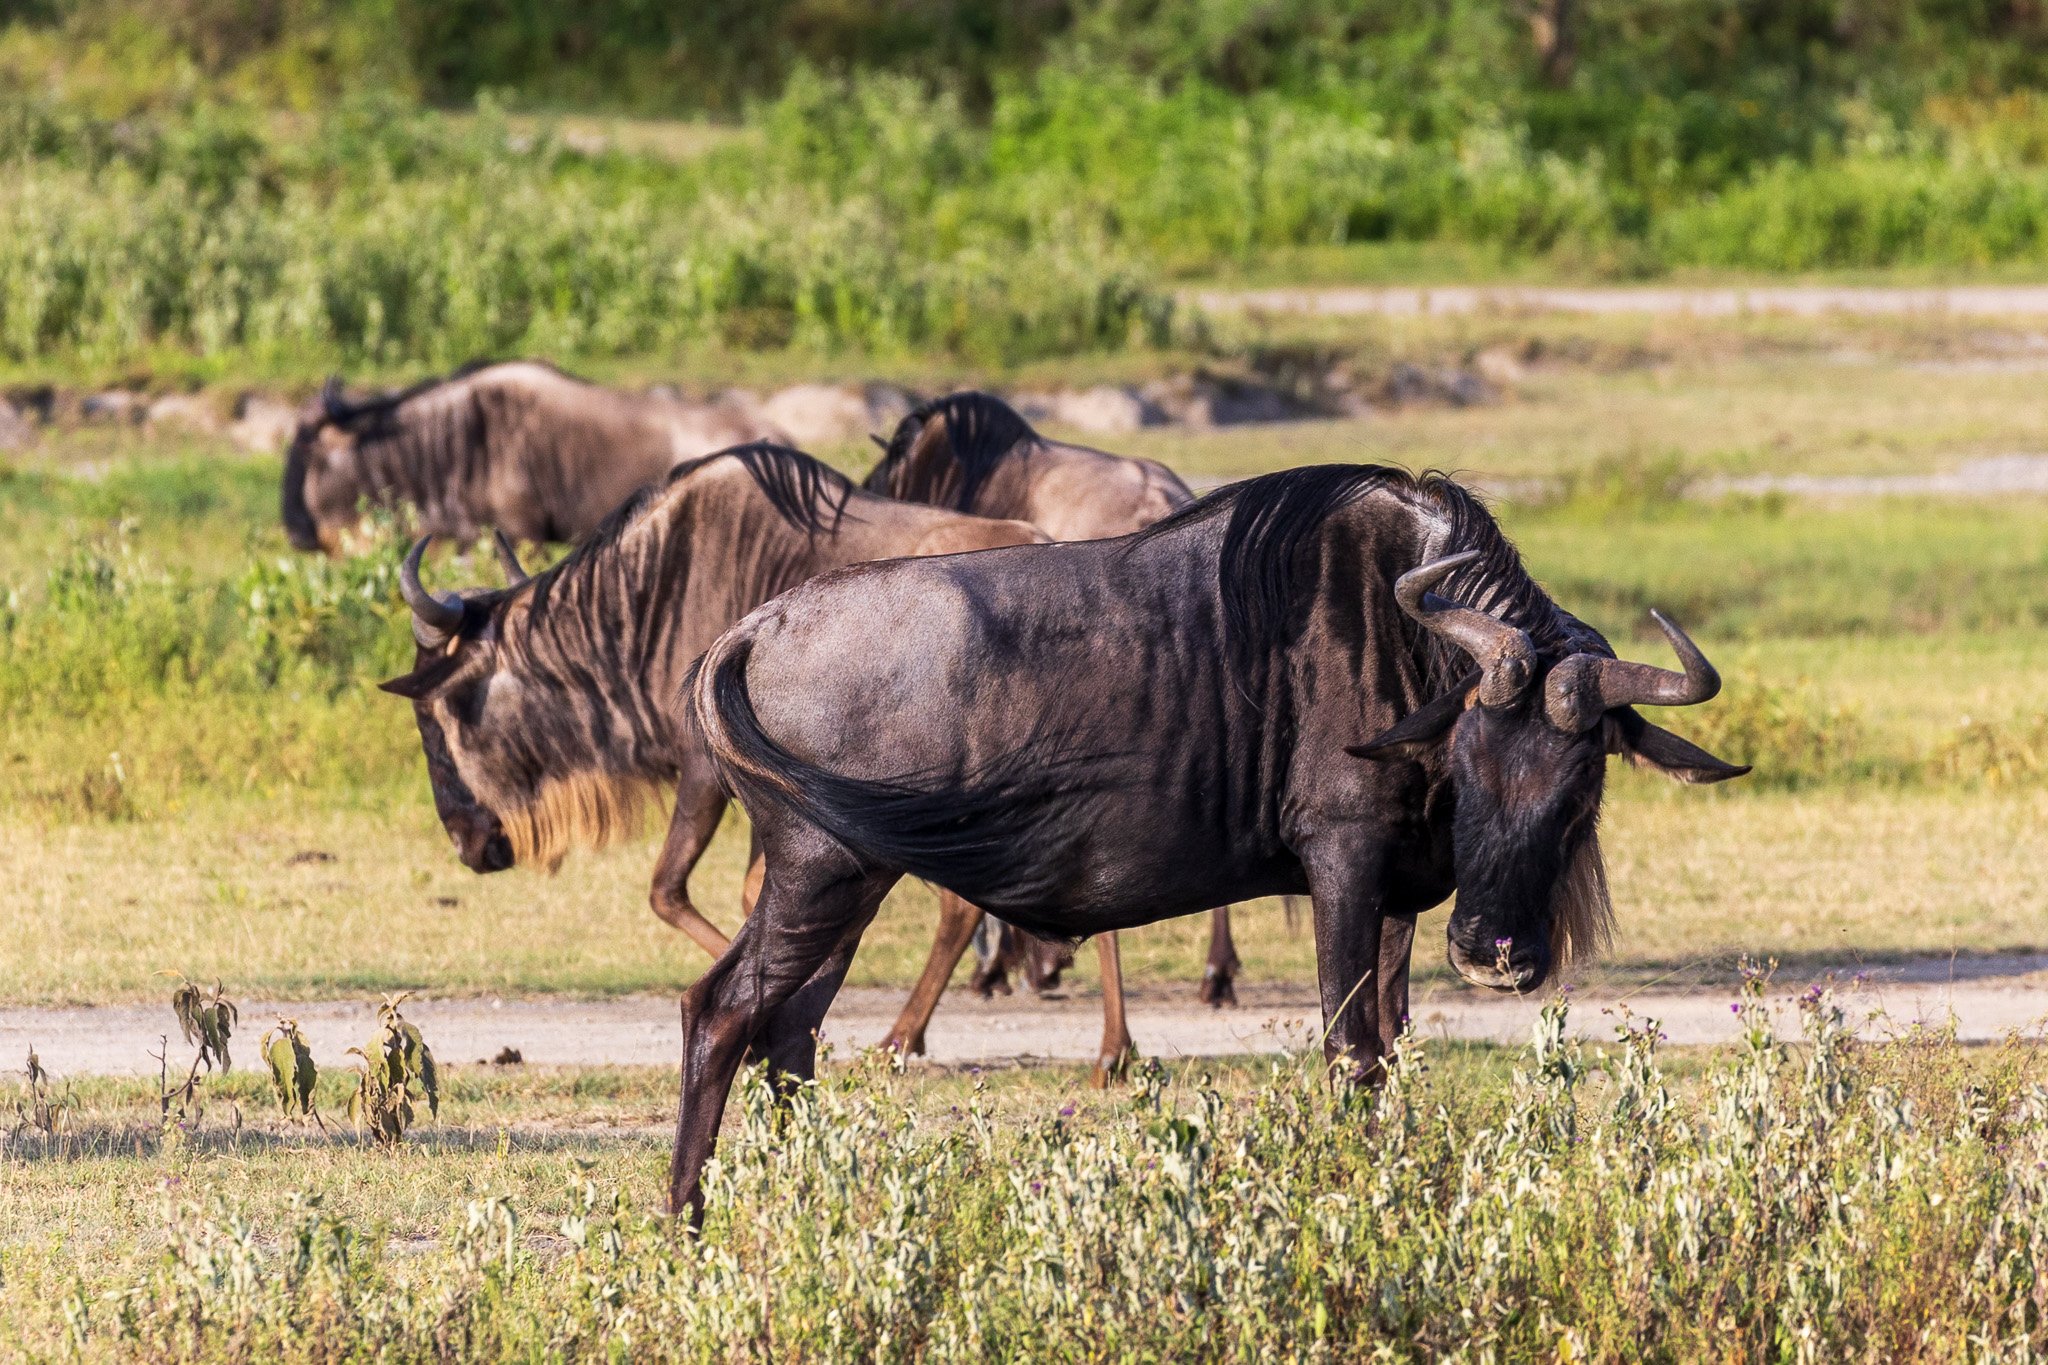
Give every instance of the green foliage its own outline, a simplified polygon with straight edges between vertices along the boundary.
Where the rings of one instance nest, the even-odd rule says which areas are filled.
[[[228,1043],[238,1019],[238,1007],[224,995],[223,987],[218,982],[211,993],[204,992],[195,984],[179,974],[179,985],[172,997],[171,1005],[185,1042],[198,1048],[194,1069],[202,1067],[210,1073],[217,1066],[224,1074],[232,1069]]]
[[[280,1112],[287,1118],[319,1118],[314,1098],[317,1081],[317,1069],[306,1041],[296,1020],[280,1018],[273,1030],[267,1030],[260,1041],[260,1049],[267,1065]]]
[[[1943,777],[1958,783],[1996,787],[2037,784],[2048,778],[2048,716],[2038,715],[2004,724],[1968,716],[1961,717],[1953,732],[1939,743],[1931,764]]]
[[[58,357],[106,368],[167,351],[293,369],[450,364],[480,355],[539,352],[570,360],[696,348],[948,353],[984,363],[1160,343],[1177,325],[1154,272],[1212,272],[1299,250],[1437,242],[1501,261],[1551,260],[1573,272],[1629,275],[1688,265],[1769,271],[1924,264],[1972,268],[2048,259],[2048,116],[2031,93],[2048,75],[2040,21],[1909,3],[1853,14],[1819,2],[1736,13],[1714,0],[1580,10],[1579,65],[1562,85],[1546,78],[1514,6],[1098,1],[1068,6],[925,0],[859,13],[809,0],[657,9],[605,3],[592,13],[368,0],[272,4],[186,0],[171,23],[143,23],[126,0],[72,1],[0,32],[0,72],[80,58],[70,97],[13,94],[0,112],[0,360],[27,366]],[[504,114],[506,89],[532,103],[724,110],[744,131],[682,158]],[[166,88],[94,100],[88,75],[110,66]],[[477,102],[474,117],[419,112],[421,94]],[[260,112],[282,103],[314,110],[288,123]],[[334,63],[312,90],[294,84],[322,62]]]
[[[424,1099],[432,1114],[439,1113],[439,1083],[435,1062],[417,1027],[402,1017],[399,1007],[407,996],[403,993],[386,997],[379,1007],[379,1028],[366,1047],[348,1049],[361,1059],[359,1085],[348,1101],[348,1115],[361,1131],[365,1127],[378,1145],[396,1145],[414,1121],[417,1100]]]
[[[1686,715],[1683,727],[1686,737],[1731,761],[1753,765],[1755,771],[1745,780],[1759,786],[1799,788],[1869,776],[1857,763],[1863,756],[1866,727],[1861,716],[1852,708],[1830,702],[1810,679],[1799,678],[1786,683],[1771,682],[1752,671],[1729,679],[1716,703]]]
[[[1918,1031],[1866,1044],[1847,1031],[1849,1000],[1820,985],[1797,1000],[1798,1042],[1781,1043],[1763,976],[1753,975],[1735,1003],[1736,1043],[1674,1065],[1660,1054],[1657,1021],[1622,1018],[1609,1047],[1576,1040],[1564,1001],[1550,1003],[1516,1064],[1409,1046],[1379,1093],[1330,1084],[1317,1057],[1280,1059],[1247,1089],[1185,1067],[1089,1114],[1001,1111],[978,1085],[941,1119],[909,1102],[912,1084],[879,1068],[843,1070],[780,1099],[758,1071],[743,1079],[709,1184],[705,1235],[691,1238],[575,1169],[560,1219],[519,1218],[507,1194],[465,1191],[440,1245],[397,1250],[301,1197],[270,1227],[232,1202],[167,1208],[167,1246],[116,1271],[110,1293],[82,1293],[70,1320],[87,1358],[382,1358],[1056,1360],[1199,1358],[1625,1360],[2023,1357],[2048,1343],[2039,1294],[2048,1238],[2048,1100],[2025,1045],[1970,1050]]]

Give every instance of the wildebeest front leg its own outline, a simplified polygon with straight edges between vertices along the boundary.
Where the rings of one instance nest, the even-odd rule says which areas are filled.
[[[800,1013],[815,1007],[822,1018],[860,935],[896,876],[850,876],[828,869],[828,860],[843,864],[843,855],[828,847],[820,858],[766,879],[760,903],[731,946],[681,998],[683,1047],[677,1132],[670,1175],[670,1209],[702,1225],[701,1172],[713,1149],[733,1079],[749,1045],[759,1039],[773,1061],[777,1051],[797,1062],[791,1034],[795,1016],[778,1013],[800,990],[817,982],[817,999],[806,998]]]
[[[953,893],[939,889],[940,923],[925,967],[898,1019],[881,1045],[907,1055],[923,1055],[926,1050],[925,1032],[931,1017],[954,972],[983,918],[983,912]]]
[[[1376,979],[1380,968],[1383,918],[1377,858],[1362,858],[1350,850],[1330,850],[1330,857],[1309,859],[1309,868],[1326,1059],[1333,1065],[1348,1062],[1352,1077],[1375,1082],[1381,1077],[1381,983]]]
[[[1210,916],[1211,933],[1207,960],[1200,989],[1200,1000],[1214,1008],[1237,1004],[1234,986],[1234,979],[1241,965],[1234,947],[1228,905],[1212,909]]]
[[[1104,1029],[1097,1061],[1091,1075],[1091,1085],[1098,1089],[1105,1088],[1111,1078],[1121,1076],[1135,1054],[1135,1046],[1127,1028],[1118,936],[1111,932],[1099,935],[1097,941],[1104,1014]]]
[[[685,933],[715,959],[730,945],[727,935],[698,911],[688,896],[688,880],[716,831],[728,800],[705,759],[686,767],[678,787],[675,810],[653,879],[650,900],[655,915]]]
[[[1377,981],[1379,997],[1378,1025],[1381,1057],[1392,1056],[1409,1020],[1409,980],[1416,915],[1384,915],[1381,924]]]

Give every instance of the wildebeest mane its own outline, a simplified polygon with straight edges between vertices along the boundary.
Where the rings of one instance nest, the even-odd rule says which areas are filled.
[[[1033,734],[1022,745],[957,778],[907,773],[889,781],[848,777],[795,757],[762,730],[744,679],[752,642],[743,638],[717,646],[694,665],[685,685],[709,745],[730,781],[760,796],[793,806],[848,849],[951,890],[1019,927],[1061,943],[1072,943],[1072,934],[1040,918],[1044,907],[1058,905],[1073,858],[1067,852],[1090,835],[1085,807],[1068,800],[1112,782],[1117,755],[1104,752],[1078,731]],[[1019,869],[1019,849],[1036,850],[1032,867]]]
[[[738,459],[780,516],[790,525],[811,535],[834,533],[845,514],[846,505],[856,488],[845,476],[806,453],[777,443],[762,441],[735,446],[677,465],[668,476],[671,483],[720,458]]]
[[[863,482],[865,489],[898,499],[932,501],[956,511],[971,512],[979,490],[996,468],[1017,449],[1037,444],[1041,439],[1026,419],[1002,399],[981,391],[963,391],[924,403],[900,420],[880,461]],[[912,460],[923,433],[934,419],[942,420],[950,461]]]
[[[1304,623],[1316,569],[1311,549],[1330,517],[1373,491],[1392,491],[1437,526],[1433,557],[1477,549],[1481,557],[1449,574],[1434,590],[1448,600],[1481,609],[1528,632],[1539,650],[1554,657],[1581,650],[1611,653],[1602,636],[1558,607],[1526,571],[1515,548],[1477,497],[1446,475],[1433,471],[1418,475],[1393,467],[1370,465],[1320,465],[1284,471],[1228,486],[1130,538],[1132,546],[1196,521],[1228,517],[1217,569],[1225,633],[1232,665],[1242,678],[1264,659],[1294,643]],[[1432,683],[1442,688],[1470,672],[1471,660],[1435,636],[1422,635]]]
[[[444,375],[427,377],[400,390],[353,401],[342,400],[338,395],[338,377],[329,379],[328,389],[323,395],[322,421],[351,429],[363,419],[387,414],[410,400],[500,363],[493,358],[479,358],[464,363]],[[543,360],[523,362],[545,368],[570,378],[576,378]]]
[[[612,557],[629,529],[662,497],[666,490],[714,462],[729,458],[738,461],[777,513],[790,526],[809,535],[833,533],[845,516],[845,506],[855,490],[850,480],[806,453],[766,441],[741,445],[676,464],[664,482],[642,486],[612,510],[561,563],[535,577],[533,610],[537,618],[545,615],[564,583],[582,577],[592,562]]]

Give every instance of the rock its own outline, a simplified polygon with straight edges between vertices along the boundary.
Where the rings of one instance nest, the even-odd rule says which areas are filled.
[[[162,396],[147,406],[146,419],[150,425],[177,427],[196,434],[214,435],[222,431],[222,424],[217,413],[211,405],[198,395],[181,394]]]
[[[1138,390],[1121,386],[1100,385],[1081,391],[1030,392],[1013,395],[1009,401],[1028,421],[1064,426],[1088,433],[1124,433],[1169,422],[1168,413]]]
[[[797,446],[841,444],[864,438],[872,429],[868,404],[863,395],[845,387],[807,382],[779,390],[761,404],[760,416],[786,432]]]
[[[869,431],[886,439],[907,416],[923,402],[922,396],[911,390],[886,382],[871,382],[864,387],[863,394],[868,409]]]
[[[1442,402],[1459,407],[1479,405],[1491,401],[1495,395],[1488,382],[1472,370],[1459,368],[1428,370],[1402,361],[1391,367],[1381,387],[1381,396],[1386,402],[1398,405],[1422,402]]]
[[[85,396],[80,405],[80,416],[84,421],[139,424],[147,417],[148,401],[143,394],[125,390],[107,390]]]
[[[1211,375],[1195,375],[1149,384],[1140,392],[1172,421],[1196,427],[1209,427],[1294,420],[1312,414],[1274,388],[1252,381]]]
[[[245,394],[237,402],[234,422],[227,429],[228,436],[240,447],[253,453],[279,453],[287,448],[296,433],[300,418],[296,408],[275,398],[259,394]]]
[[[33,443],[37,434],[36,424],[5,399],[0,399],[0,452],[21,450]]]

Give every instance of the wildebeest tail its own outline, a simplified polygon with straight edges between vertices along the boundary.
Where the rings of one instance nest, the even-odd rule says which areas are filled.
[[[818,826],[859,859],[935,882],[1025,929],[1059,940],[1069,936],[1041,918],[1041,909],[1059,904],[1076,847],[1088,836],[1088,817],[1072,799],[1108,785],[1118,756],[1094,751],[1071,735],[1033,738],[1012,752],[966,776],[909,775],[887,780],[855,778],[828,770],[791,754],[762,729],[744,676],[754,641],[737,630],[721,638],[699,662],[689,685],[697,725],[728,786],[741,797],[775,801]]]

